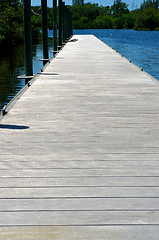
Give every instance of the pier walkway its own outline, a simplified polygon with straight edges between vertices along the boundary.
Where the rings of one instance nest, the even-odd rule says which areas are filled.
[[[117,240],[158,240],[159,232],[159,85],[157,81],[92,35],[74,35],[75,41],[70,41],[41,73],[37,74],[33,83],[0,122],[0,239],[28,240],[32,239],[79,240],[106,240],[110,239]]]

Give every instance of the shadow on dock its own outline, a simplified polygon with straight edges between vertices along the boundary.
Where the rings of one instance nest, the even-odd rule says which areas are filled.
[[[30,128],[27,126],[13,125],[0,124],[0,129],[3,129],[1,128],[5,129],[9,129],[20,130],[24,130]]]

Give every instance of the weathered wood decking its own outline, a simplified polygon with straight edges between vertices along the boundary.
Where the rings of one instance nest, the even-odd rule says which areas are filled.
[[[93,36],[79,36],[74,36],[78,41],[68,43],[52,62],[48,65],[44,72],[36,76],[36,80],[30,88],[26,91],[0,123],[0,239],[36,239],[85,240],[89,239],[104,240],[110,239],[117,240],[158,240],[159,230],[159,87],[158,82],[122,57],[110,48]]]

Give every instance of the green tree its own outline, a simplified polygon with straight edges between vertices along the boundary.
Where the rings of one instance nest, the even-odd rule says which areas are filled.
[[[144,0],[140,7],[140,8],[143,12],[144,9],[149,7],[154,8],[158,8],[159,4],[159,0]]]
[[[111,29],[113,25],[113,18],[109,15],[100,16],[102,15],[99,16],[94,20],[93,25],[94,23],[94,28],[101,29],[99,28],[104,29]]]
[[[111,13],[116,16],[118,16],[120,13],[120,15],[124,13],[129,13],[128,6],[128,4],[122,2],[122,0],[115,0],[113,5],[111,7]]]
[[[126,29],[133,29],[134,28],[137,15],[137,12],[136,11],[132,11],[130,12],[128,13],[130,14],[124,14],[123,18],[124,18],[123,28]]]
[[[84,3],[84,1],[82,0],[72,0],[72,5],[77,5],[77,6],[85,4]]]
[[[154,30],[159,28],[159,10],[155,8],[151,7],[147,7],[142,11],[140,10],[137,15],[135,23],[135,29],[140,30]]]
[[[23,11],[21,3],[17,0],[3,0],[0,4],[0,41],[4,40],[11,43],[12,42],[19,40],[23,38],[23,24],[22,26],[23,20]]]
[[[137,10],[129,11],[128,9],[128,5],[120,0],[115,0],[113,6],[109,7],[98,6],[98,4],[94,4],[88,3],[83,5],[78,5],[68,6],[68,8],[73,14],[73,28],[113,28],[117,29],[118,28],[132,29],[143,30],[141,29],[148,30],[154,30],[159,29],[159,10],[157,6],[159,0],[143,0],[143,7]],[[33,29],[36,34],[37,29],[41,28],[41,7],[32,7],[32,19]],[[49,28],[52,28],[52,9],[48,7],[48,24]]]

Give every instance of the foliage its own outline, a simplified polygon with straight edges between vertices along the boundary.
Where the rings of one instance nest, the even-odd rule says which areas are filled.
[[[144,0],[139,9],[137,9],[129,12],[128,5],[121,0],[115,0],[112,6],[103,7],[96,4],[86,3],[88,4],[74,4],[73,6],[68,6],[69,10],[73,12],[73,28],[116,28],[114,29],[120,28],[142,30],[159,30],[159,0]],[[17,41],[23,40],[23,7],[20,0],[0,0],[0,42],[2,41],[10,43]],[[32,15],[32,19],[33,39],[38,39],[40,32],[42,19],[41,14],[41,7],[31,7]],[[53,9],[48,7],[48,27],[51,29],[53,26]],[[83,3],[83,0],[79,2]]]
[[[23,41],[24,37],[23,17],[23,7],[19,0],[3,0],[0,4],[0,43],[11,44],[18,41]],[[37,39],[39,36],[39,30],[41,27],[41,14],[37,14],[36,10],[37,12],[36,6],[32,12],[32,24],[33,40]]]
[[[4,39],[9,42],[13,42],[17,40],[20,40],[23,36],[23,24],[22,26],[23,18],[23,14],[22,7],[19,1],[17,0],[3,0],[0,5],[0,39],[1,41]]]
[[[73,6],[72,5],[71,10],[73,13],[73,27],[76,28],[127,28],[131,26],[132,29],[134,25],[134,19],[131,13],[129,17],[129,14],[128,5],[120,0],[115,0],[113,5],[111,7],[107,6],[106,7],[98,6],[98,4],[93,4],[89,3],[85,4],[82,6]]]
[[[73,0],[72,3],[72,5],[78,5],[76,6],[80,5],[83,5],[83,0]]]
[[[157,30],[159,27],[159,11],[158,7],[159,5],[159,1],[157,0],[144,0],[144,1],[141,5],[136,18],[134,28],[137,30]]]
[[[154,8],[158,8],[159,4],[159,0],[144,0],[140,7],[140,8],[142,11],[146,8],[150,8],[148,7]]]
[[[75,6],[69,7],[73,13],[73,27],[76,28],[111,28],[120,29],[124,28],[125,29],[148,30],[155,30],[159,29],[159,10],[158,8],[159,4],[159,0],[144,0],[140,8],[129,12],[128,5],[121,0],[115,0],[111,7],[107,6],[107,7],[98,6],[98,4],[93,4],[89,3],[82,6]]]
[[[127,4],[122,2],[122,0],[115,0],[114,3],[111,8],[111,13],[116,16],[123,15],[121,14],[129,13],[128,6]]]

